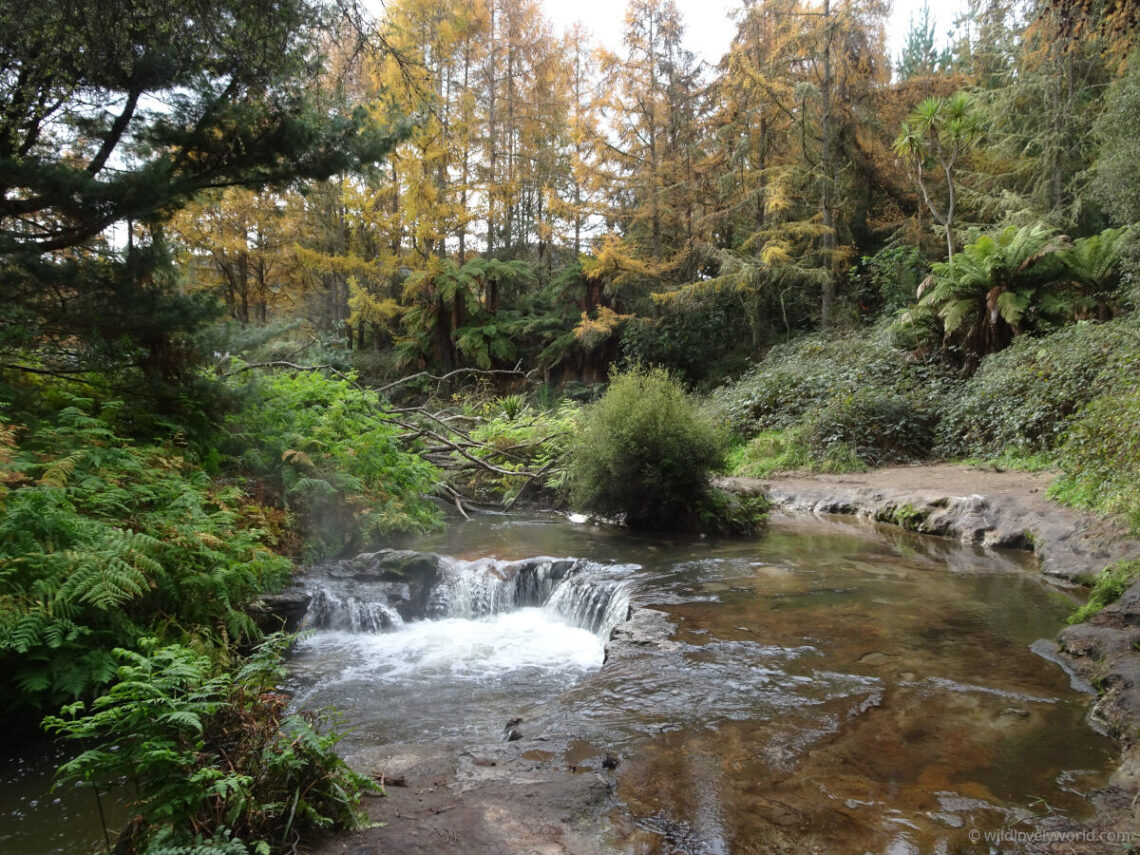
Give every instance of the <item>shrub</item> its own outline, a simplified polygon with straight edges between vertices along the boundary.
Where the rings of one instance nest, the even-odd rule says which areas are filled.
[[[285,673],[280,659],[292,638],[278,634],[267,639],[237,672],[215,675],[209,660],[182,646],[143,645],[144,652],[115,650],[117,683],[87,709],[80,701],[44,721],[47,729],[88,746],[58,771],[60,781],[82,783],[104,790],[128,781],[138,796],[132,806],[136,816],[120,838],[115,852],[136,853],[200,845],[212,851],[269,853],[295,850],[303,831],[320,828],[358,828],[365,818],[358,805],[363,790],[379,790],[370,780],[351,771],[333,750],[340,736],[321,732],[319,717],[309,713],[286,714],[287,697],[274,690]]]
[[[751,343],[751,330],[736,293],[729,292],[698,299],[665,303],[660,310],[660,317],[655,320],[636,318],[627,323],[622,331],[621,350],[624,363],[636,365],[660,365],[692,385],[710,386],[745,367],[745,357]]]
[[[1130,318],[1103,324],[1074,323],[1044,338],[1021,338],[1005,351],[985,358],[977,372],[948,403],[937,431],[939,451],[950,456],[974,455],[1031,454],[1056,448],[1062,440],[1068,423],[1081,407],[1101,391],[1118,384],[1118,375],[1132,372],[1140,361],[1140,325]]]
[[[586,411],[571,444],[568,471],[571,504],[580,509],[607,517],[622,515],[631,527],[654,529],[696,529],[702,527],[700,516],[701,504],[708,495],[710,472],[723,466],[726,447],[722,436],[675,380],[659,369],[637,369],[613,376],[607,393]]]
[[[892,346],[890,324],[883,322],[871,330],[830,339],[814,335],[775,349],[745,378],[713,395],[713,404],[737,434],[746,438],[760,432],[761,437],[750,454],[754,471],[782,468],[803,468],[846,471],[866,465],[927,457],[933,445],[933,430],[950,392],[960,383],[947,365],[936,359],[919,359]],[[768,447],[775,436],[779,448]]]
[[[1133,385],[1107,392],[1089,403],[1072,422],[1058,457],[1064,475],[1050,488],[1050,495],[1072,504],[1105,512],[1120,513],[1126,517],[1134,533],[1140,533],[1140,429],[1140,387]]]
[[[870,390],[906,397],[916,408],[933,414],[938,412],[946,393],[955,383],[951,369],[939,360],[915,358],[892,346],[890,324],[883,323],[871,329],[832,338],[814,334],[773,348],[762,362],[737,382],[724,387],[711,396],[710,403],[714,411],[727,422],[735,434],[747,439],[761,431],[782,429],[800,424],[811,414],[827,406],[830,402]]]
[[[810,446],[804,437],[805,431],[803,426],[783,430],[762,432],[745,445],[739,446],[730,453],[729,470],[733,475],[755,478],[765,478],[779,472],[806,470],[826,472],[845,472],[860,471],[866,468],[866,464],[860,460],[852,448],[837,444],[820,451]]]
[[[931,412],[923,409],[906,397],[874,388],[866,388],[849,395],[834,397],[807,418],[802,437],[817,458],[841,456],[849,449],[862,462],[875,465],[891,462],[916,460],[928,456],[933,446],[933,431],[937,416]]]

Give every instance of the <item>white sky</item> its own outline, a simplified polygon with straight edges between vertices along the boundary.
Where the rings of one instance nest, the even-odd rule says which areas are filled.
[[[737,0],[675,0],[685,22],[685,46],[714,66],[729,46],[735,27],[728,14],[743,5]],[[626,6],[625,0],[544,0],[543,4],[556,29],[563,29],[578,19],[603,45],[616,52],[620,52]],[[894,0],[892,13],[888,27],[888,44],[893,65],[905,41],[911,15],[920,16],[923,0]],[[937,42],[941,42],[952,25],[954,17],[966,8],[966,0],[933,0],[929,4]]]

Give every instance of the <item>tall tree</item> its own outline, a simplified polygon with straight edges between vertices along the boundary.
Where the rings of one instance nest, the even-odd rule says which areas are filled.
[[[4,338],[28,331],[41,342],[52,331],[88,341],[128,340],[135,344],[119,354],[157,376],[177,371],[169,334],[199,316],[162,282],[162,221],[199,192],[211,188],[266,185],[325,176],[383,156],[392,140],[358,115],[321,101],[308,85],[318,56],[316,34],[324,13],[310,0],[204,0],[189,6],[169,0],[124,0],[116,3],[15,0],[0,8],[0,303],[22,307],[34,324],[4,325]],[[124,226],[125,241],[99,243],[114,226]],[[154,312],[139,313],[141,304],[152,304]]]

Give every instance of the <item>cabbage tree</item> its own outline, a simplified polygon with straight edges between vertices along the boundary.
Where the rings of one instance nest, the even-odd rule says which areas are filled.
[[[903,124],[902,131],[893,144],[893,149],[905,163],[917,182],[924,201],[936,222],[945,227],[949,261],[954,259],[954,230],[956,219],[957,195],[955,184],[956,170],[964,156],[976,145],[981,136],[981,125],[977,108],[973,99],[964,92],[945,98],[930,97],[921,102]],[[932,172],[941,171],[946,184],[946,199],[943,205],[938,205],[932,192]]]

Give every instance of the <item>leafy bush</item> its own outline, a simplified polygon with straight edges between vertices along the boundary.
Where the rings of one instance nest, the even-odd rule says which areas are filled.
[[[689,300],[679,304],[665,303],[658,319],[637,318],[627,323],[622,331],[621,348],[624,363],[634,365],[660,365],[690,384],[710,385],[745,367],[745,357],[751,345],[751,330],[736,294],[729,292],[700,300]]]
[[[696,529],[708,524],[699,515],[708,496],[710,472],[722,466],[726,449],[722,436],[682,388],[665,370],[657,368],[634,370],[611,377],[611,385],[601,400],[587,409],[570,447],[568,478],[571,502],[577,508],[607,517],[622,515],[631,527],[654,529]]]
[[[805,420],[802,438],[817,458],[840,458],[850,452],[861,461],[874,465],[897,461],[913,461],[929,456],[933,445],[933,432],[937,417],[936,413],[924,409],[906,397],[876,388],[865,388],[848,395],[834,397]]]
[[[81,701],[44,720],[47,729],[90,746],[58,770],[61,782],[78,782],[106,790],[125,781],[135,786],[134,817],[115,850],[124,853],[174,851],[197,844],[217,852],[260,853],[294,851],[302,833],[311,829],[359,827],[366,818],[358,806],[362,790],[379,790],[374,783],[350,770],[334,751],[339,735],[321,732],[319,718],[309,713],[286,714],[287,697],[274,690],[285,673],[280,659],[292,638],[280,634],[267,639],[237,672],[215,675],[210,660],[180,645],[155,648],[152,641],[143,645],[144,653],[115,649],[117,683],[87,709]]]
[[[917,289],[923,277],[926,265],[921,251],[918,247],[906,245],[888,245],[872,255],[861,258],[859,263],[852,271],[856,283],[865,283],[859,300],[865,307],[865,311],[880,311],[886,315],[891,315],[915,303]]]
[[[1131,585],[1140,579],[1140,561],[1119,561],[1104,568],[1095,580],[1088,601],[1068,618],[1068,624],[1081,623],[1120,598]]]
[[[1134,533],[1140,533],[1140,429],[1140,386],[1130,385],[1122,388],[1112,388],[1089,403],[1072,421],[1059,454],[1059,461],[1064,474],[1050,489],[1050,496],[1075,505],[1106,512],[1119,513],[1127,518]]]
[[[322,557],[363,545],[388,532],[420,529],[438,524],[437,508],[424,498],[439,478],[438,470],[418,456],[403,449],[398,439],[400,430],[387,419],[376,394],[359,389],[348,379],[332,379],[316,371],[260,377],[250,386],[244,408],[227,420],[229,449],[241,469],[255,480],[251,487],[282,498],[286,507],[299,515],[307,557]]]
[[[714,394],[711,402],[739,437],[761,436],[750,454],[753,471],[774,471],[783,456],[789,468],[808,468],[835,471],[899,460],[912,460],[928,455],[933,444],[933,430],[950,391],[959,383],[948,366],[935,359],[918,359],[892,347],[890,325],[883,322],[871,330],[831,339],[813,335],[774,349],[748,376]]]
[[[810,445],[804,437],[805,431],[803,425],[782,430],[762,432],[746,444],[738,446],[730,452],[728,467],[731,474],[744,477],[765,478],[780,472],[803,470],[826,472],[848,472],[865,470],[867,466],[850,447],[838,444],[828,447],[821,453]]]
[[[1131,318],[1104,324],[1071,324],[1044,338],[1021,338],[1005,351],[984,358],[977,372],[949,402],[937,431],[939,450],[950,456],[1041,453],[1059,446],[1071,417],[1100,391],[1117,383],[1116,375],[1133,371],[1140,363],[1140,326]]]
[[[54,418],[20,434],[9,427],[0,446],[0,604],[0,664],[20,691],[7,693],[5,703],[41,708],[91,692],[114,678],[113,647],[132,647],[145,634],[186,642],[224,654],[228,646],[258,637],[258,631],[243,607],[250,598],[286,583],[292,565],[266,547],[283,523],[280,514],[251,502],[238,488],[218,485],[173,446],[137,446],[112,429],[118,405],[105,405],[98,417],[88,414],[92,402],[75,399]]]

